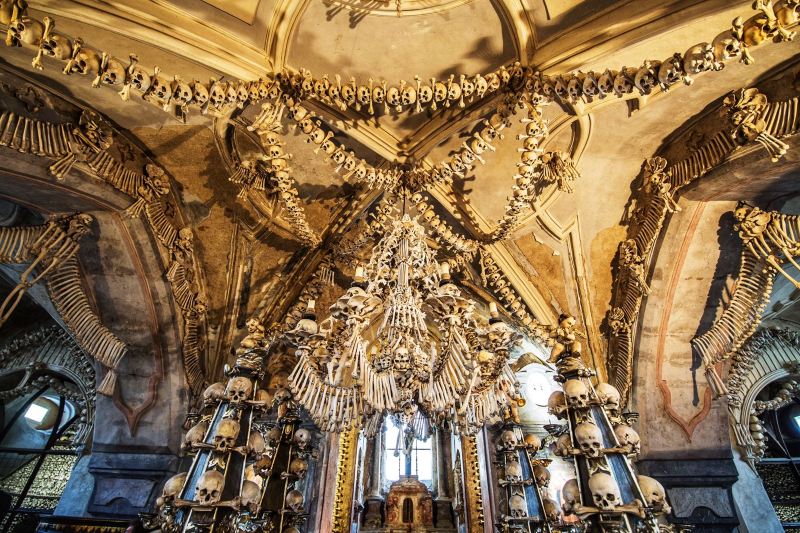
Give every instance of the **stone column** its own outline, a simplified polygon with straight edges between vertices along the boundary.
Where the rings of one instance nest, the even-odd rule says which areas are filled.
[[[435,428],[433,435],[433,443],[432,447],[435,459],[433,484],[435,499],[435,525],[440,528],[445,527],[454,527],[452,507],[452,499],[450,493],[449,456],[450,458],[450,433],[444,429]]]
[[[378,528],[382,526],[381,513],[381,508],[383,503],[383,499],[381,493],[381,482],[384,465],[384,428],[375,435],[370,444],[371,449],[367,456],[369,459],[369,476],[364,505],[363,522],[365,529]]]

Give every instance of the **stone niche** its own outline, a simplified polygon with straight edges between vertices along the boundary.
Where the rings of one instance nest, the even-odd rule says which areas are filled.
[[[384,532],[402,531],[425,532],[433,529],[433,502],[431,493],[426,486],[415,476],[402,476],[399,480],[391,484],[386,499],[386,522]]]

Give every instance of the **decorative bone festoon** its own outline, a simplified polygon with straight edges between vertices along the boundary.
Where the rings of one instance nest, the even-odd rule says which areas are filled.
[[[312,444],[313,432],[300,426],[301,421],[287,390],[273,394],[260,387],[266,372],[265,361],[271,351],[278,346],[273,337],[265,338],[265,329],[256,318],[246,322],[248,334],[239,344],[234,364],[225,368],[227,382],[212,383],[204,392],[199,412],[190,415],[187,420],[189,428],[181,449],[195,456],[189,471],[174,476],[167,481],[154,513],[142,516],[147,527],[159,528],[166,533],[194,530],[212,522],[220,533],[239,533],[260,524],[269,523],[276,525],[276,531],[289,531],[305,522],[305,480],[310,464],[317,456]],[[272,408],[280,402],[279,409]]]

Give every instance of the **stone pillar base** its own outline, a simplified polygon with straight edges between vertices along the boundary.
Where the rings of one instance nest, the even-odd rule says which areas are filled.
[[[365,528],[380,528],[383,524],[382,509],[384,501],[380,498],[371,497],[366,499],[364,509],[362,512],[363,519],[362,524]]]
[[[453,517],[452,504],[452,499],[448,498],[438,498],[434,500],[435,511],[434,514],[434,523],[437,528],[455,528]]]

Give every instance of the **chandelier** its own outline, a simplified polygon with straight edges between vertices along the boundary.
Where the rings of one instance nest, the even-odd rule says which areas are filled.
[[[475,303],[463,295],[451,278],[449,263],[437,264],[434,252],[427,244],[425,231],[418,221],[405,213],[393,220],[386,235],[378,242],[367,265],[357,268],[352,285],[330,308],[330,316],[317,324],[314,301],[309,301],[306,313],[287,337],[296,348],[298,363],[289,378],[289,387],[322,431],[343,431],[353,428],[363,429],[368,436],[375,434],[387,412],[403,424],[421,427],[446,425],[454,432],[473,434],[487,421],[500,421],[503,416],[511,416],[524,401],[517,391],[517,382],[508,364],[510,349],[521,337],[500,319],[495,305],[491,303],[488,321],[477,313]]]

